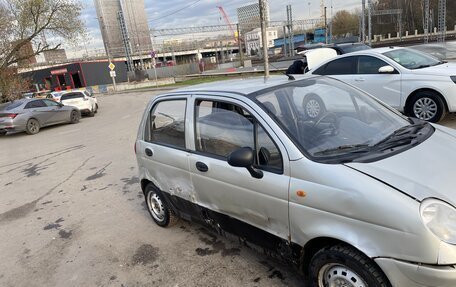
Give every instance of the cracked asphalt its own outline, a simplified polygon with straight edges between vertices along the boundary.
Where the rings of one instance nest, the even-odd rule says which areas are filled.
[[[23,133],[0,137],[0,287],[40,286],[116,286],[120,287],[143,286],[302,286],[303,279],[292,269],[259,252],[243,247],[239,242],[214,235],[197,224],[181,221],[174,227],[166,229],[156,226],[145,209],[144,199],[138,183],[137,170],[133,147],[138,125],[145,106],[155,92],[137,92],[99,97],[100,111],[94,118],[83,118],[79,124],[43,128],[37,135],[29,136]]]

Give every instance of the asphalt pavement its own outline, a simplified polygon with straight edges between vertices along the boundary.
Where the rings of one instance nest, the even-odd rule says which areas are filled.
[[[63,286],[116,286],[120,287],[145,286],[302,286],[302,278],[296,274],[294,269],[277,262],[263,254],[243,246],[239,242],[214,235],[197,224],[181,221],[172,228],[164,229],[155,225],[146,210],[142,193],[138,182],[136,161],[133,147],[140,118],[147,102],[156,92],[143,91],[135,93],[119,94],[99,97],[100,109],[95,118],[83,118],[79,124],[44,128],[36,135],[30,136],[23,133],[0,137],[0,280],[0,287]]]

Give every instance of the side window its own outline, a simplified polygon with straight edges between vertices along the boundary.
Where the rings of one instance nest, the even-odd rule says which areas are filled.
[[[174,146],[180,148],[185,148],[185,120],[186,100],[169,100],[158,102],[153,108],[150,115],[150,137],[149,135],[150,142]]]
[[[358,67],[358,74],[378,74],[378,69],[389,64],[375,57],[367,56],[359,56]]]
[[[47,105],[43,102],[45,101],[40,100],[37,100],[30,102],[24,107],[25,109],[36,108],[47,107]]]
[[[275,172],[281,173],[283,170],[283,166],[282,157],[278,148],[271,138],[266,132],[262,126],[258,125],[257,132],[257,140],[258,148],[257,146],[258,162],[258,166],[263,169]]]
[[[242,147],[250,147],[254,150],[254,125],[246,116],[248,113],[243,109],[228,103],[207,101],[198,101],[196,105],[196,150],[202,152],[223,157],[227,157],[231,152]]]
[[[196,150],[201,152],[226,158],[229,154],[237,149],[244,147],[249,147],[256,151],[256,155],[255,164],[260,168],[274,172],[282,172],[283,168],[282,158],[279,150],[273,141],[263,128],[258,123],[248,111],[236,105],[228,103],[201,100],[197,101],[195,109],[196,137]]]
[[[314,74],[321,75],[346,75],[355,74],[356,72],[357,57],[356,56],[352,56],[350,57],[346,57],[339,59],[334,60],[321,67],[314,72]]]
[[[57,102],[49,100],[44,100],[45,104],[49,107],[58,106],[59,104]]]

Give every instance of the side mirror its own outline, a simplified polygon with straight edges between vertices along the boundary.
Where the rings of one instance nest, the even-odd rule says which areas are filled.
[[[392,66],[388,65],[384,66],[383,66],[378,69],[378,73],[383,74],[391,74],[395,72],[395,70]]]
[[[59,103],[58,102],[59,107],[63,107],[64,105],[65,104]]]
[[[263,172],[260,170],[258,170],[253,167],[254,161],[254,151],[249,147],[244,147],[237,150],[236,150],[229,154],[227,160],[229,165],[236,167],[243,167],[247,169],[251,175],[252,177],[257,178],[259,179],[263,177]]]

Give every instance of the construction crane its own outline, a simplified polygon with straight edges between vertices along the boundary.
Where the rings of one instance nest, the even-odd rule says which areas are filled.
[[[233,36],[236,43],[238,42],[238,36],[233,27],[233,26],[230,21],[222,6],[217,6],[217,7],[219,10],[224,19],[224,20],[228,26],[230,31]]]

